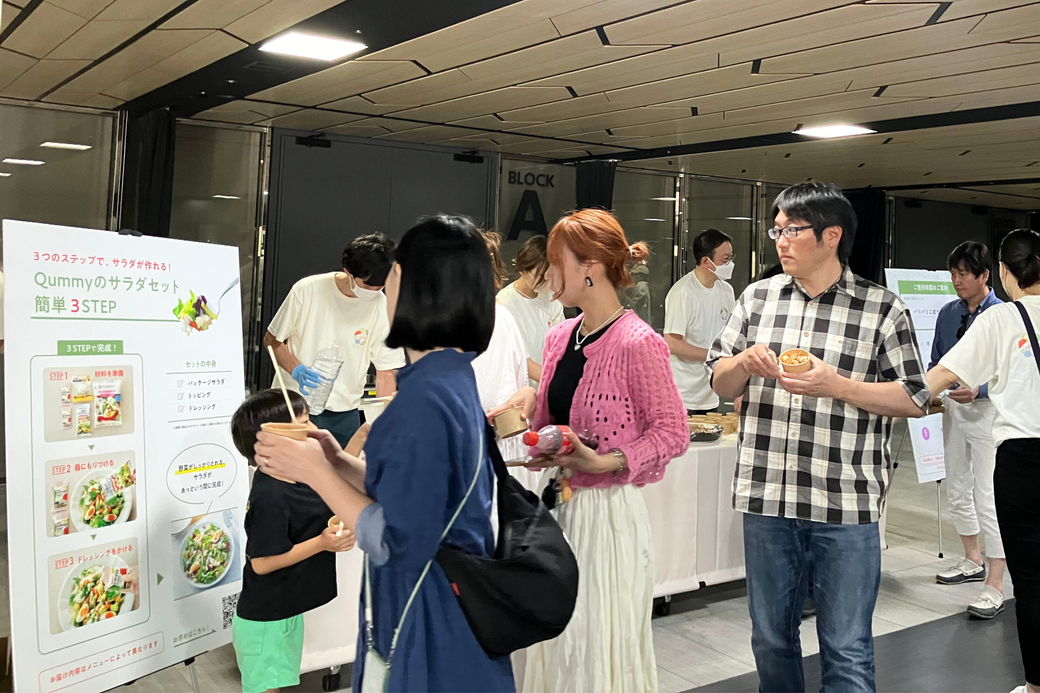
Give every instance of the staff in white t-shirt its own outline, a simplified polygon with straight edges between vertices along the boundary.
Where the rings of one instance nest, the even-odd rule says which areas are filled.
[[[546,253],[546,236],[536,235],[524,243],[517,253],[514,266],[521,278],[499,291],[497,298],[510,312],[518,325],[525,344],[527,356],[527,373],[533,387],[541,380],[543,352],[546,334],[551,327],[562,322],[564,318],[563,306],[557,301],[552,300],[552,291],[544,277],[550,265]]]
[[[710,385],[710,371],[705,364],[709,348],[725,325],[736,302],[732,286],[726,281],[732,277],[734,252],[731,238],[717,229],[707,229],[693,241],[693,252],[696,263],[696,268],[673,285],[666,297],[664,338],[671,352],[670,364],[685,407],[689,414],[701,414],[717,410],[720,401]]]
[[[989,397],[995,409],[993,436],[997,449],[993,484],[997,518],[1009,572],[1014,582],[1018,634],[1027,683],[1012,693],[1040,693],[1040,520],[1040,410],[1040,346],[1035,333],[1040,324],[1040,234],[1022,228],[1007,235],[1002,242],[1000,252],[1000,277],[1006,292],[1013,302],[992,306],[976,318],[972,326],[928,374],[930,392],[940,393],[956,382],[970,389],[989,383]]]
[[[342,261],[343,271],[311,276],[296,282],[269,326],[264,342],[274,348],[277,363],[290,378],[285,378],[288,385],[306,396],[320,384],[319,376],[312,367],[318,353],[336,343],[343,363],[339,375],[328,398],[324,412],[310,415],[317,427],[331,431],[344,447],[360,426],[358,406],[364,391],[370,363],[376,367],[376,395],[388,396],[397,392],[393,371],[405,365],[403,351],[387,348],[384,343],[389,331],[386,299],[381,290],[393,263],[393,242],[384,236],[375,234],[356,238],[344,250]]]

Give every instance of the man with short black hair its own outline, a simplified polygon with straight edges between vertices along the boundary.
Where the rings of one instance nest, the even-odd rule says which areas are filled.
[[[734,508],[744,514],[745,561],[753,646],[762,691],[805,691],[798,627],[810,569],[816,603],[823,690],[875,691],[872,619],[880,582],[880,542],[878,522],[892,466],[890,442],[893,417],[922,417],[929,403],[929,392],[907,308],[895,294],[852,273],[848,266],[857,221],[851,205],[835,185],[803,182],[782,192],[773,204],[776,228],[770,229],[785,273],[753,284],[744,291],[709,354],[713,389],[723,397],[745,396],[733,498]],[[793,348],[809,352],[810,370],[800,373],[782,371],[777,356]]]
[[[666,297],[664,338],[671,352],[670,362],[674,376],[688,414],[702,414],[718,410],[719,398],[711,389],[710,372],[705,364],[709,348],[728,320],[735,301],[733,287],[726,281],[732,277],[734,266],[734,251],[731,238],[717,229],[707,229],[696,237],[692,247],[696,268],[673,284]]]
[[[961,584],[966,582],[985,581],[982,593],[966,608],[969,614],[978,618],[992,618],[1004,610],[1003,581],[1006,564],[997,518],[994,494],[994,474],[996,455],[993,434],[995,411],[988,396],[988,386],[984,384],[974,388],[953,386],[944,397],[943,425],[949,511],[964,548],[965,557],[954,566],[935,577],[939,584]],[[989,287],[991,260],[988,246],[976,241],[968,241],[956,247],[949,256],[947,264],[958,298],[943,306],[937,318],[929,369],[934,368],[962,337],[983,311],[1002,302]],[[985,541],[988,570],[979,545],[980,532]]]
[[[317,427],[331,431],[342,446],[346,446],[360,425],[359,406],[370,364],[375,365],[377,396],[388,396],[397,392],[393,371],[404,366],[404,356],[401,350],[387,348],[384,343],[389,331],[386,300],[382,290],[394,261],[394,243],[380,233],[355,238],[345,249],[342,258],[343,271],[306,277],[295,284],[270,324],[264,342],[274,348],[277,364],[284,371],[287,384],[307,397],[320,383],[319,375],[312,367],[318,353],[335,343],[338,347],[343,364],[322,413],[310,415]]]

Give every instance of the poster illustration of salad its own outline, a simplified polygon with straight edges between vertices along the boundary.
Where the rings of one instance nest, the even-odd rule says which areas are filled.
[[[244,548],[241,524],[248,494],[248,474],[230,436],[230,419],[244,397],[241,292],[236,290],[240,263],[238,248],[169,239],[4,220],[5,329],[21,337],[5,343],[8,486],[7,511],[11,601],[11,638],[14,690],[48,693],[97,693],[110,690],[230,643],[230,611],[241,589]]]

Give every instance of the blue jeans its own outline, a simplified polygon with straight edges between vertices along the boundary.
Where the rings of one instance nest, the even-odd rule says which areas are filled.
[[[320,414],[310,416],[310,420],[319,428],[330,431],[342,447],[346,446],[360,426],[360,416],[358,408],[344,412],[337,412],[326,410]]]
[[[876,690],[872,625],[872,618],[880,583],[880,544],[878,524],[840,525],[747,514],[743,517],[748,599],[753,628],[752,642],[760,683],[760,692],[775,693],[806,690],[799,633],[802,607],[806,597],[811,566],[822,670],[822,691],[860,692]]]

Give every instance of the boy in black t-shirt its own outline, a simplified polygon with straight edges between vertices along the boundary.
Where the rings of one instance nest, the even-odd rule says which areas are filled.
[[[303,613],[328,603],[337,596],[335,552],[349,551],[356,542],[350,530],[327,526],[333,513],[314,490],[307,486],[278,480],[257,469],[251,487],[245,520],[247,562],[244,572],[243,585],[232,627],[233,643],[245,693],[258,693],[298,684],[303,645]],[[267,389],[247,399],[236,412],[232,420],[232,435],[237,448],[255,467],[254,448],[262,423],[290,420],[282,392]],[[289,392],[297,420],[308,422],[307,406],[300,394]]]

